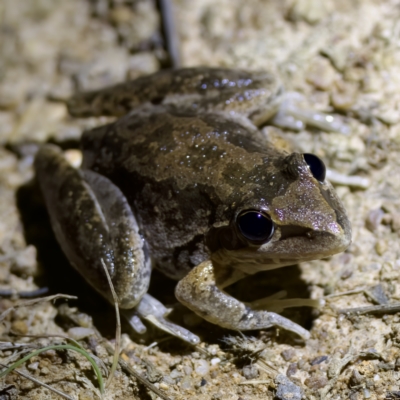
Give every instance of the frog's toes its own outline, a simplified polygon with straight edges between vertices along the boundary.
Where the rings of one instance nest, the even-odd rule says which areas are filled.
[[[273,125],[286,129],[297,131],[303,130],[306,125],[328,132],[334,132],[348,134],[349,132],[349,126],[343,122],[341,118],[308,108],[307,103],[304,96],[297,92],[285,92],[278,111],[271,121]]]
[[[134,330],[139,333],[143,333],[147,330],[139,318],[142,318],[150,322],[157,327],[162,330],[191,344],[197,344],[200,342],[200,338],[186,329],[167,320],[166,317],[171,311],[171,309],[166,308],[163,304],[149,294],[145,294],[138,305],[134,309],[128,310],[121,310],[122,314],[126,317]]]

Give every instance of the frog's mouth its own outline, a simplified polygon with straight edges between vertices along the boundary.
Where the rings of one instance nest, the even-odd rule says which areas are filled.
[[[211,256],[219,263],[232,266],[245,272],[251,274],[260,271],[273,269],[295,264],[300,262],[321,259],[343,251],[351,244],[351,230],[345,230],[339,235],[334,235],[328,232],[320,232],[295,226],[291,227],[287,226],[285,229],[277,228],[279,229],[274,238],[269,242],[259,246],[248,246],[233,250],[221,249]]]

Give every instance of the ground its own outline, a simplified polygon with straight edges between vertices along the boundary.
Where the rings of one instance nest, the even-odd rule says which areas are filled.
[[[348,250],[327,260],[312,262],[271,272],[236,288],[239,292],[251,284],[253,296],[286,288],[290,295],[323,299],[326,303],[319,310],[295,309],[286,314],[311,329],[311,339],[304,344],[292,335],[274,330],[252,333],[253,339],[206,324],[180,307],[176,318],[204,339],[198,347],[191,347],[152,330],[143,338],[135,336],[123,325],[122,358],[172,399],[301,399],[400,399],[400,318],[396,304],[400,299],[400,179],[400,116],[399,112],[400,88],[400,0],[333,1],[301,0],[205,0],[198,2],[174,0],[174,8],[182,66],[209,65],[271,70],[279,74],[288,91],[302,92],[313,109],[335,114],[347,129],[338,134],[312,129],[284,134],[303,151],[315,153],[323,158],[330,169],[343,175],[332,180],[347,209],[353,228],[353,242]],[[76,147],[82,129],[101,124],[104,119],[75,120],[69,117],[63,102],[75,91],[94,89],[152,72],[168,65],[168,55],[164,49],[158,9],[153,1],[81,0],[3,0],[0,4],[0,262],[0,291],[31,291],[47,285],[51,291],[78,295],[81,301],[67,303],[61,300],[25,305],[14,297],[1,299],[1,362],[8,365],[36,347],[64,341],[61,337],[29,338],[15,335],[66,335],[77,338],[109,367],[109,356],[102,338],[113,340],[115,319],[112,309],[89,289],[67,264],[56,244],[33,180],[32,161],[39,142],[53,141],[67,148]],[[74,352],[49,351],[28,361],[19,369],[78,399],[98,398],[97,384],[88,362]],[[16,374],[9,374],[2,382],[1,399],[57,399],[58,395]],[[157,397],[125,370],[118,369],[105,395],[106,399],[149,399]],[[172,284],[156,273],[152,290],[162,287],[158,296],[173,305]],[[100,333],[95,336],[91,316]],[[19,350],[15,344],[31,345]],[[361,313],[349,310],[361,306]],[[84,334],[77,326],[89,328]]]

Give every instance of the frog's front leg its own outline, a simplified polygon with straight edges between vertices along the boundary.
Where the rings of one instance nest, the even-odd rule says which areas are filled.
[[[196,267],[185,277],[179,282],[175,290],[175,294],[179,301],[205,319],[226,328],[236,330],[251,330],[262,329],[276,326],[293,332],[297,334],[305,340],[310,337],[310,333],[299,325],[275,313],[262,310],[255,310],[249,307],[242,302],[225,293],[221,288],[224,284],[225,277],[230,275],[227,270],[222,271],[220,270],[216,271],[211,260],[207,260]]]

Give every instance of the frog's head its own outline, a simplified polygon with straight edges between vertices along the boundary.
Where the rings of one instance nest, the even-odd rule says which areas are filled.
[[[269,164],[263,185],[259,185],[245,195],[241,204],[236,208],[228,226],[218,229],[219,249],[212,254],[217,263],[230,264],[250,273],[295,264],[299,262],[323,258],[345,250],[351,242],[351,226],[344,207],[330,183],[325,180],[325,167],[322,161],[314,155],[293,153],[280,160]]]

